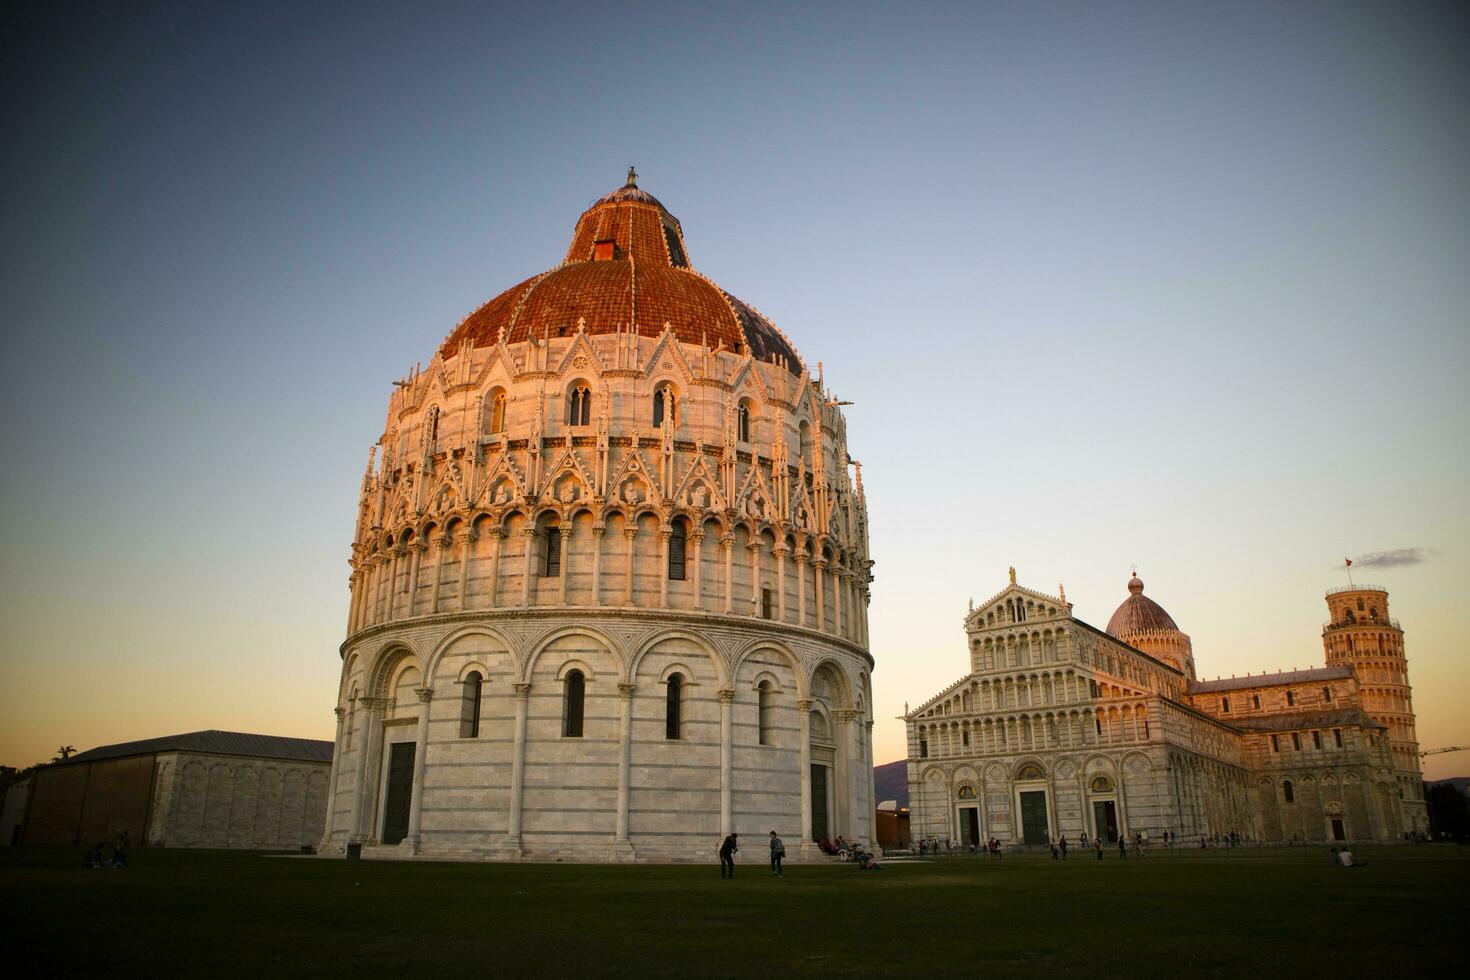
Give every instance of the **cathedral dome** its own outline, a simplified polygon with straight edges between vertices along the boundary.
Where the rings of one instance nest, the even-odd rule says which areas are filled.
[[[1128,583],[1130,595],[1116,610],[1108,623],[1107,632],[1118,637],[1149,631],[1179,631],[1178,627],[1169,614],[1155,602],[1143,595],[1144,584],[1135,574]]]
[[[757,360],[781,364],[794,374],[802,372],[802,361],[784,334],[759,313],[690,267],[680,224],[659,200],[636,185],[636,173],[630,169],[626,184],[599,198],[579,218],[562,265],[513,285],[468,315],[446,339],[439,352],[447,359],[468,341],[475,347],[493,346],[501,337],[507,343],[575,334],[580,327],[590,334],[634,333],[647,337],[659,336],[667,325],[681,342],[753,356]]]

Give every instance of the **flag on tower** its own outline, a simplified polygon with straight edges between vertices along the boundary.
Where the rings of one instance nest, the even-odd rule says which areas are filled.
[[[1345,558],[1345,563],[1346,567],[1351,567],[1353,561],[1349,558]]]

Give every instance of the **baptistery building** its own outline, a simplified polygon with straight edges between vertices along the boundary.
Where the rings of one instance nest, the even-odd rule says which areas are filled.
[[[1287,842],[1393,841],[1428,831],[1402,631],[1390,615],[1386,589],[1354,585],[1326,594],[1330,618],[1322,630],[1324,665],[1310,669],[1199,680],[1191,639],[1133,575],[1125,598],[1103,631],[1075,617],[1062,589],[1055,595],[1017,585],[1013,569],[1009,586],[969,611],[964,621],[970,655],[967,674],[906,715],[912,833],[917,837],[1043,845],[1059,837],[1187,843],[1239,840]]]
[[[692,268],[681,222],[629,178],[580,214],[562,262],[503,291],[458,323],[424,367],[395,382],[361,488],[351,555],[351,601],[336,708],[337,730],[323,852],[360,846],[365,856],[429,856],[540,860],[709,860],[725,833],[784,835],[793,858],[826,836],[870,841],[872,820],[871,695],[867,626],[870,572],[861,472],[849,457],[845,420],[821,375],[767,318]]]

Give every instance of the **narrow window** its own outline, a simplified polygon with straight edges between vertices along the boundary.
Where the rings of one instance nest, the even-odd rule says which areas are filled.
[[[1149,721],[1146,719],[1144,719],[1144,734],[1146,740],[1150,738],[1150,734]]]
[[[1100,719],[1095,716],[1095,725],[1096,733],[1100,736],[1102,733],[1102,728],[1101,724]]]
[[[927,739],[920,738],[920,758],[927,758],[929,754]]]
[[[1255,710],[1260,710],[1261,704],[1259,695],[1252,695],[1252,705]]]
[[[1314,730],[1312,733],[1314,745],[1314,749],[1321,750],[1322,748],[1322,743],[1320,731]]]
[[[1357,597],[1357,610],[1362,613],[1365,609],[1365,605],[1363,597]]]
[[[667,575],[670,580],[683,581],[686,576],[686,557],[687,533],[683,521],[675,521],[672,526],[669,543]]]
[[[738,440],[744,442],[750,442],[750,411],[746,404],[742,403],[738,410]]]
[[[962,742],[963,746],[968,747],[970,744],[970,733],[968,729],[964,729],[962,735]]]
[[[682,675],[675,673],[670,676],[667,683],[666,698],[666,740],[677,740],[681,738],[681,715],[683,680]]]
[[[502,393],[497,393],[493,398],[490,416],[490,424],[489,431],[493,434],[499,434],[505,430],[506,396]]]
[[[653,411],[652,424],[656,427],[662,426],[667,415],[671,424],[677,425],[677,418],[674,391],[667,383],[656,388],[653,397]]]
[[[758,696],[758,719],[759,745],[773,745],[774,698],[770,682],[764,681],[759,685]]]
[[[584,426],[589,424],[590,418],[591,390],[585,385],[578,385],[569,391],[567,406],[567,424],[575,426]]]
[[[1338,749],[1343,748],[1343,741],[1341,729],[1333,729],[1335,745]]]
[[[438,408],[433,408],[430,412],[426,425],[427,431],[426,443],[430,453],[434,453],[438,451],[438,438],[440,413]]]
[[[1222,698],[1222,713],[1230,713],[1230,700],[1228,696]]]
[[[1294,803],[1294,788],[1293,783],[1289,780],[1284,780],[1282,784],[1283,795],[1285,803]]]
[[[1273,753],[1279,752],[1280,748],[1278,735],[1272,733],[1271,738],[1271,748]]]
[[[559,526],[553,525],[546,528],[543,550],[544,559],[543,572],[543,577],[558,577],[561,573],[561,535]]]
[[[1286,693],[1286,701],[1288,706],[1294,706],[1295,704],[1294,692],[1289,689]]]
[[[460,734],[460,738],[478,738],[479,734],[482,697],[482,677],[477,671],[471,673],[465,680],[462,700]]]
[[[1299,751],[1301,750],[1301,745],[1300,734],[1293,731],[1292,736],[1293,746],[1294,750]]]
[[[1332,692],[1330,687],[1323,687],[1323,697],[1325,702],[1332,702]]]
[[[563,737],[583,737],[583,727],[585,692],[585,679],[581,671],[574,669],[567,674],[564,683],[564,702]]]
[[[763,588],[761,594],[762,617],[768,620],[772,619],[772,596],[770,588]]]

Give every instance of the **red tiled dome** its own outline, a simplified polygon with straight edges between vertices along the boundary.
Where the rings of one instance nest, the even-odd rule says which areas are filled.
[[[644,336],[658,336],[668,323],[682,342],[752,354],[758,360],[782,359],[793,373],[800,373],[801,361],[782,333],[753,309],[690,268],[679,222],[656,198],[636,186],[636,174],[630,169],[628,183],[597,200],[579,219],[563,264],[511,287],[467,316],[442,344],[440,356],[450,357],[467,339],[477,346],[492,346],[503,333],[506,343],[522,342],[530,336],[565,336],[575,333],[581,320],[590,335],[632,330]]]
[[[1107,633],[1120,637],[1136,633],[1161,630],[1178,631],[1178,627],[1167,612],[1155,602],[1143,595],[1143,583],[1135,574],[1128,583],[1130,595],[1117,609],[1108,623]]]

